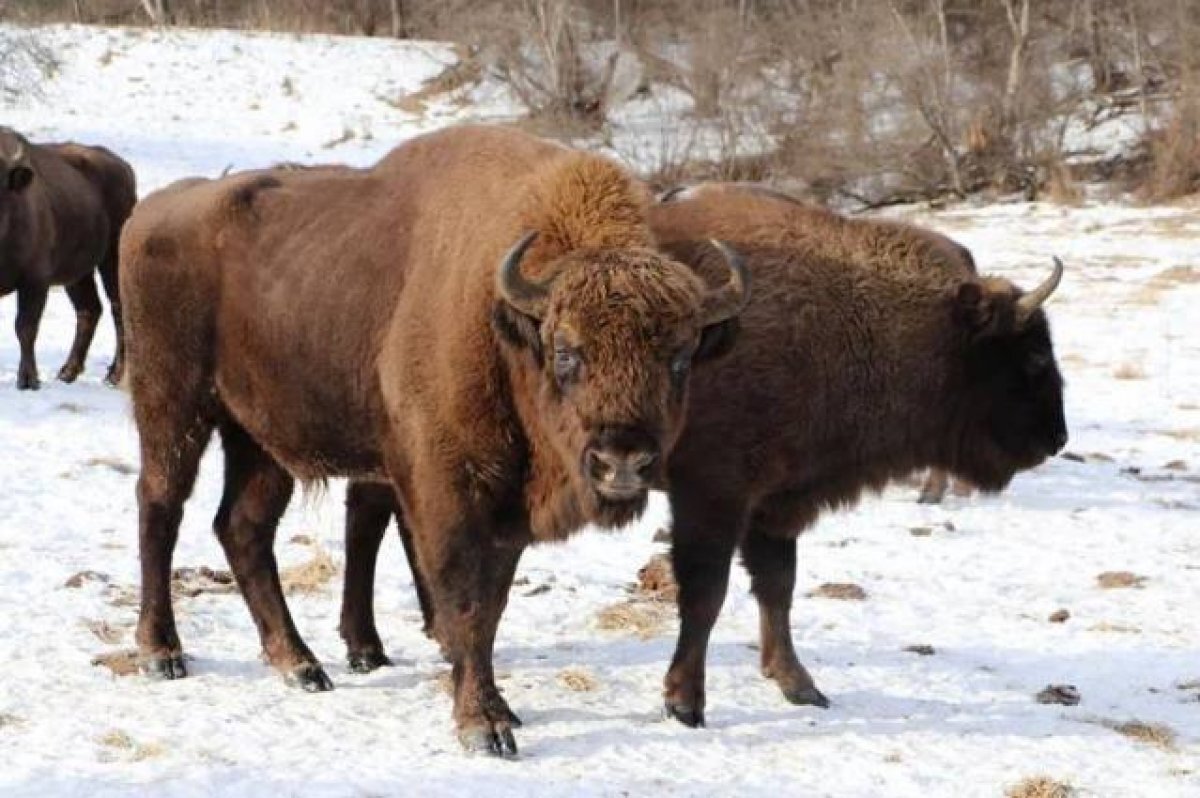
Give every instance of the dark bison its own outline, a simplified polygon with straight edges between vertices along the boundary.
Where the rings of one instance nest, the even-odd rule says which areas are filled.
[[[116,333],[116,352],[106,379],[115,385],[121,378],[124,347],[121,306],[118,294],[118,244],[120,231],[136,201],[135,176],[128,164],[105,148],[72,144],[34,144],[12,129],[0,125],[0,297],[16,290],[18,302],[16,332],[21,350],[17,384],[19,389],[36,389],[40,385],[34,350],[38,329],[50,286],[63,285],[77,313],[76,332],[70,352],[57,377],[71,383],[81,372],[102,310],[93,274],[97,267],[111,307]]]
[[[796,655],[789,628],[798,535],[824,511],[852,505],[862,494],[924,467],[940,468],[992,492],[1002,489],[1018,471],[1036,466],[1067,442],[1061,380],[1042,306],[1062,278],[1060,262],[1042,285],[1027,293],[1005,279],[960,274],[957,268],[965,250],[941,234],[894,222],[852,220],[764,191],[714,183],[674,194],[650,211],[651,226],[662,248],[710,278],[721,270],[705,241],[714,236],[728,241],[743,256],[755,286],[733,353],[694,377],[687,424],[666,466],[673,519],[672,558],[679,587],[680,637],[665,683],[666,709],[687,726],[703,725],[707,639],[723,602],[733,553],[739,548],[760,608],[762,672],[795,704],[828,705]],[[378,646],[368,592],[362,592],[391,512],[398,510],[384,489],[356,483],[347,495],[347,577],[341,627],[352,654],[365,642]],[[438,635],[437,606],[422,595],[427,627]]]
[[[275,169],[168,187],[138,205],[122,238],[122,287],[129,333],[129,387],[142,450],[138,492],[142,598],[137,638],[143,670],[168,679],[186,675],[170,597],[170,563],[182,512],[213,428],[221,434],[225,456],[225,488],[213,525],[259,631],[268,662],[307,690],[330,690],[330,681],[295,629],[281,592],[272,546],[276,528],[295,481],[314,482],[338,475],[387,486],[399,495],[453,674],[455,721],[465,747],[512,755],[515,718],[494,683],[491,649],[519,555],[530,542],[561,539],[585,523],[618,526],[638,516],[683,422],[690,366],[729,347],[749,288],[732,251],[720,279],[709,289],[692,270],[658,253],[645,218],[650,198],[630,175],[611,162],[502,128],[460,127],[413,139],[370,169]]]

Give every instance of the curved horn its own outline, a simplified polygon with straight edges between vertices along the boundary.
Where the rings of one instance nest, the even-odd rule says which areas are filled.
[[[721,253],[730,270],[730,277],[725,285],[708,293],[704,300],[704,325],[707,326],[725,321],[740,314],[750,299],[750,278],[741,255],[728,245],[718,239],[710,239],[710,243]]]
[[[1016,323],[1018,328],[1023,327],[1037,310],[1041,307],[1057,288],[1063,275],[1064,269],[1062,262],[1058,257],[1053,257],[1054,268],[1050,276],[1038,286],[1021,297],[1016,304]]]
[[[501,263],[497,276],[497,289],[499,294],[505,301],[524,314],[540,319],[544,316],[549,292],[548,288],[549,280],[545,283],[537,283],[527,280],[521,272],[521,262],[528,249],[537,237],[537,231],[531,231],[523,236],[507,253]]]
[[[25,146],[23,141],[18,137],[16,150],[8,156],[11,164],[15,165],[23,162],[25,154]]]

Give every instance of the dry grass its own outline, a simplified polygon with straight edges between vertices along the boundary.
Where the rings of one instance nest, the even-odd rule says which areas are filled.
[[[113,730],[97,738],[98,743],[108,749],[106,758],[114,758],[113,754],[122,754],[121,758],[127,761],[137,762],[162,756],[165,752],[164,746],[157,743],[138,743],[124,731],[118,730]]]
[[[173,595],[178,597],[193,598],[203,594],[233,594],[239,592],[233,577],[229,571],[221,569],[211,569],[205,565],[198,568],[178,568],[173,571],[171,586]]]
[[[115,472],[122,475],[133,475],[137,473],[136,467],[118,458],[110,456],[91,457],[83,462],[86,467],[102,467],[110,469]]]
[[[808,593],[807,597],[817,597],[841,600],[861,601],[867,599],[867,593],[861,586],[851,583],[824,583],[814,590]]]
[[[0,713],[0,729],[17,727],[23,724],[23,719],[16,715],[5,713]]]
[[[110,581],[110,577],[105,573],[89,570],[85,570],[76,573],[67,579],[64,583],[64,587],[69,588],[80,588],[87,583],[94,582],[106,584]]]
[[[1143,588],[1148,577],[1137,575],[1128,571],[1110,571],[1099,574],[1096,578],[1098,586],[1103,589]]]
[[[1077,794],[1075,788],[1068,783],[1059,781],[1046,776],[1033,776],[1025,779],[1006,789],[1005,794],[1006,798],[1070,798]]]
[[[111,645],[120,643],[125,634],[125,630],[112,627],[107,621],[101,620],[90,620],[84,622],[85,627],[94,634],[100,641]]]
[[[1121,722],[1102,720],[1100,724],[1130,739],[1168,751],[1174,750],[1176,745],[1177,733],[1168,725],[1161,723],[1148,723],[1136,720]]]
[[[599,688],[599,683],[595,676],[585,669],[581,668],[566,668],[559,672],[556,677],[559,684],[572,692],[593,692]]]
[[[1194,427],[1187,428],[1154,430],[1153,433],[1177,440],[1186,441],[1200,441],[1200,428]]]
[[[281,582],[286,595],[303,594],[310,594],[321,592],[338,573],[338,567],[326,549],[316,546],[310,560],[298,565],[283,569],[280,574]]]
[[[1107,621],[1102,620],[1088,627],[1088,631],[1107,633],[1130,634],[1141,634],[1140,628],[1131,625]]]
[[[635,590],[637,594],[649,599],[674,602],[678,595],[678,586],[675,580],[672,565],[668,556],[664,554],[655,554],[650,559],[638,572],[638,580]]]
[[[1112,375],[1115,379],[1122,380],[1142,380],[1148,378],[1144,369],[1140,364],[1131,362],[1124,362],[1113,368]]]
[[[1162,286],[1169,287],[1200,283],[1200,270],[1190,266],[1177,265],[1168,268],[1156,274],[1150,278],[1151,283]]]
[[[91,660],[91,665],[104,667],[110,670],[114,676],[120,677],[138,674],[138,655],[136,650],[130,649],[99,654]]]
[[[670,620],[674,615],[674,606],[666,602],[631,599],[603,608],[597,615],[597,624],[600,630],[631,633],[644,640],[665,633]]]

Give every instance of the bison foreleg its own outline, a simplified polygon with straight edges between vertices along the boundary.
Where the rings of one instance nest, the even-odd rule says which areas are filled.
[[[437,639],[441,641],[451,662],[454,686],[454,716],[460,741],[466,750],[504,756],[516,756],[517,748],[512,729],[520,723],[501,695],[494,681],[493,652],[495,636],[522,549],[518,546],[494,544],[489,537],[464,528],[428,530],[416,526],[414,530],[414,541],[421,567],[428,579],[429,595],[435,614]]]
[[[67,359],[58,373],[58,379],[68,383],[73,382],[84,369],[86,359],[102,310],[93,275],[89,274],[74,284],[67,286],[66,291],[76,313],[76,329],[73,343]]]
[[[288,681],[310,692],[331,691],[333,684],[298,633],[284,599],[273,549],[276,528],[293,492],[293,478],[236,424],[226,421],[220,427],[225,457],[225,490],[214,524],[214,529],[223,548],[259,633],[267,659]]]
[[[786,698],[794,704],[828,708],[829,701],[816,687],[811,677],[796,655],[791,635],[790,614],[796,577],[796,561],[797,541],[793,538],[770,536],[761,529],[752,526],[742,543],[743,562],[751,577],[751,589],[758,602],[760,615],[760,648],[762,675],[776,681]]]
[[[38,389],[40,385],[35,355],[35,343],[49,288],[42,285],[25,285],[18,289],[18,311],[16,319],[15,328],[20,350],[20,360],[18,372],[17,387],[22,390]]]
[[[741,522],[734,514],[722,512],[705,501],[699,506],[675,502],[672,529],[672,563],[678,587],[680,631],[674,656],[664,682],[665,713],[691,728],[705,725],[705,665],[708,640],[725,598],[733,553]]]

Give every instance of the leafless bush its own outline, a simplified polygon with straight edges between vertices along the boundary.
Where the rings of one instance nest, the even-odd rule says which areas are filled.
[[[0,29],[0,101],[14,99],[19,96],[32,93],[36,94],[42,81],[54,73],[58,64],[51,51],[33,37],[12,29]]]

